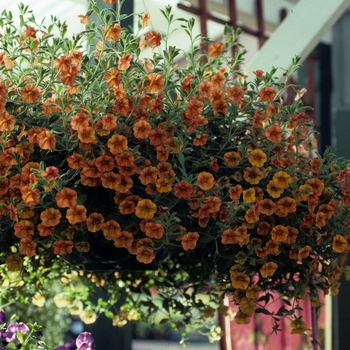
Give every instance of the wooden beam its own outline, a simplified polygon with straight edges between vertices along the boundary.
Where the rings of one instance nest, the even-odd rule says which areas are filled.
[[[288,15],[249,63],[243,67],[251,72],[258,69],[265,71],[270,71],[273,66],[277,68],[289,69],[294,56],[298,55],[304,60],[312,51],[321,40],[326,33],[346,10],[350,5],[350,0],[300,0],[294,9]]]

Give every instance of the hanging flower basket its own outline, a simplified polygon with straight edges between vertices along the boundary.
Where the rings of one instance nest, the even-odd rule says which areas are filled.
[[[297,58],[293,60],[292,69],[284,72],[284,82],[279,82],[275,68],[270,72],[256,71],[252,80],[235,67],[243,62],[243,50],[239,51],[234,30],[225,26],[223,40],[217,43],[193,35],[194,20],[179,22],[191,45],[191,53],[182,53],[187,62],[186,68],[176,64],[181,50],[169,44],[169,39],[154,31],[131,34],[119,26],[120,14],[110,10],[100,11],[94,4],[82,20],[87,28],[72,39],[66,38],[66,26],[53,17],[50,26],[37,25],[33,16],[15,26],[9,13],[3,12],[0,23],[0,129],[1,135],[0,172],[1,234],[0,257],[3,271],[60,266],[65,271],[78,267],[84,270],[142,270],[160,268],[153,274],[104,275],[105,288],[115,294],[117,277],[119,287],[138,294],[152,287],[168,300],[162,304],[169,309],[186,312],[194,307],[204,312],[208,306],[195,300],[191,293],[206,290],[218,302],[225,292],[232,297],[238,308],[235,317],[237,323],[247,323],[255,312],[273,315],[278,330],[278,317],[290,317],[297,330],[305,331],[301,320],[295,316],[299,299],[309,293],[316,302],[319,292],[336,294],[350,245],[349,212],[349,162],[336,157],[328,148],[324,155],[317,154],[315,132],[301,100],[297,98],[291,106],[284,103],[286,94],[299,89],[288,85],[289,78],[299,66]],[[275,315],[269,312],[270,292],[278,292],[287,305]],[[169,25],[168,34],[175,26],[170,6],[163,13]],[[174,289],[185,297],[185,304],[164,295]],[[87,23],[93,11],[101,19],[102,27]],[[140,16],[140,30],[147,28],[149,17],[147,13]],[[25,5],[20,5],[23,16],[27,16]],[[186,316],[180,325],[191,320]],[[232,48],[238,48],[232,58]]]

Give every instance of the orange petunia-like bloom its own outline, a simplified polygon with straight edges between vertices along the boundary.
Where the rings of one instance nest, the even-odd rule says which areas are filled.
[[[234,200],[239,199],[242,194],[243,190],[241,185],[235,185],[237,186],[232,186],[229,190],[229,195],[232,200]]]
[[[142,29],[144,29],[149,25],[150,21],[150,13],[148,12],[144,12],[141,17],[142,23]]]
[[[22,98],[24,102],[29,104],[33,104],[37,103],[39,99],[40,93],[39,89],[34,85],[32,84],[26,84],[21,90],[21,92]]]
[[[225,245],[232,244],[237,244],[241,239],[241,232],[236,230],[230,229],[228,229],[224,231],[221,236],[221,243]]]
[[[228,99],[236,104],[242,103],[241,102],[242,100],[245,92],[243,88],[239,86],[233,86],[226,89],[227,97]]]
[[[228,167],[232,167],[238,165],[241,159],[241,157],[240,153],[232,151],[224,154],[224,159],[225,163]]]
[[[67,158],[67,161],[70,168],[75,169],[81,169],[84,164],[84,158],[81,154],[77,153],[73,153],[72,155]]]
[[[150,73],[147,77],[147,79],[144,84],[144,86],[147,92],[151,94],[153,94],[161,92],[164,90],[164,85],[165,81],[163,77],[159,74],[155,73]]]
[[[291,176],[288,173],[281,171],[274,174],[272,180],[277,187],[285,189],[289,187],[289,184],[292,180]]]
[[[36,243],[32,240],[29,238],[22,238],[20,241],[20,245],[19,249],[20,253],[27,255],[28,257],[32,257],[34,255],[36,247]]]
[[[76,191],[72,189],[68,188],[64,188],[57,192],[55,196],[55,197],[57,204],[57,205],[59,208],[70,207],[74,206],[76,203],[77,198],[78,196]]]
[[[152,222],[147,222],[145,225],[145,232],[146,236],[151,238],[158,239],[162,238],[164,234],[164,230],[165,232],[163,225],[158,223]]]
[[[194,188],[191,184],[187,183],[189,182],[181,181],[174,186],[174,195],[179,198],[191,198],[191,197],[194,192]]]
[[[208,47],[208,56],[212,58],[221,56],[223,48],[224,48],[224,43],[222,42],[217,42],[210,44]]]
[[[72,241],[68,240],[57,240],[59,241],[55,241],[52,246],[53,246],[53,253],[56,255],[71,254],[74,246],[74,244]]]
[[[274,274],[278,267],[279,266],[275,263],[270,261],[262,266],[260,270],[261,276],[264,278],[270,277]]]
[[[153,217],[157,210],[157,207],[155,203],[154,204],[151,200],[145,199],[141,199],[137,204],[135,210],[135,214],[138,218],[147,219],[153,218]]]
[[[231,273],[231,283],[233,288],[244,290],[247,289],[250,283],[250,277],[246,274],[242,272],[234,272],[236,273]]]
[[[104,216],[103,218],[102,214],[94,212],[95,213],[90,214],[88,218],[86,220],[86,224],[88,231],[93,232],[93,233],[98,231],[102,229],[104,221]]]
[[[40,192],[37,190],[27,185],[28,186],[25,186],[21,187],[22,200],[24,203],[25,204],[30,207],[34,206],[40,203]]]
[[[55,150],[56,148],[56,139],[52,131],[43,128],[39,134],[38,132],[37,138],[37,142],[40,148],[44,150]]]
[[[107,172],[111,171],[114,167],[115,166],[113,157],[105,154],[96,158],[95,162],[95,166],[99,172]]]
[[[196,185],[202,189],[203,190],[207,190],[212,189],[212,188],[214,184],[214,176],[210,173],[206,172],[202,172],[198,174]]]
[[[243,176],[244,179],[251,184],[258,184],[263,177],[263,174],[257,167],[253,166],[254,167],[249,167],[245,168]]]
[[[158,173],[159,175],[159,170],[155,167],[151,166],[148,166],[142,170],[139,176],[139,178],[142,184],[145,185],[149,184],[150,183],[155,183],[157,179]]]
[[[110,220],[102,224],[102,231],[104,235],[104,237],[108,240],[114,240],[118,237],[117,235],[120,231],[121,233],[121,227],[118,222],[117,222],[114,220]]]
[[[144,120],[139,120],[141,121],[136,122],[133,127],[134,135],[136,138],[143,139],[147,139],[152,129],[152,127],[150,123],[148,121]]]
[[[161,36],[158,32],[154,31],[150,31],[145,35],[145,39],[146,39],[149,46],[153,49],[160,45],[161,41]]]
[[[296,211],[296,207],[297,203],[294,198],[289,197],[285,197],[281,199],[276,203],[277,205],[277,209],[275,210],[275,214],[281,217],[285,217],[286,216],[290,213],[294,213]]]
[[[73,225],[80,222],[84,222],[87,218],[86,214],[87,212],[86,208],[82,205],[77,204],[72,206],[67,210],[66,217],[67,219],[70,224]]]
[[[253,188],[249,188],[243,191],[243,201],[247,203],[252,203],[256,201],[256,196],[255,189]]]
[[[94,128],[92,127],[88,127],[78,131],[78,137],[81,143],[82,142],[84,144],[88,144],[95,143],[96,141],[96,133]]]
[[[275,211],[277,206],[276,205],[271,199],[264,199],[260,201],[259,201],[258,205],[260,213],[265,215],[272,216]]]
[[[118,231],[120,232],[116,232],[114,238],[113,237],[114,245],[115,247],[119,248],[123,248],[130,249],[134,241],[134,237],[133,237],[132,233],[125,231]]]
[[[84,112],[79,112],[73,116],[72,117],[70,121],[70,124],[73,130],[80,131],[90,126],[91,125],[90,116],[88,113]]]
[[[264,102],[272,102],[275,98],[277,93],[275,89],[276,88],[270,87],[264,87],[266,88],[262,88],[259,92],[259,96],[261,101]]]
[[[122,27],[120,26],[121,25],[117,23],[112,26],[109,27],[106,32],[105,39],[107,41],[116,41],[120,39],[120,34],[122,30]],[[104,26],[102,29],[102,30],[106,30]]]
[[[258,167],[262,167],[266,161],[267,159],[267,158],[266,154],[262,151],[258,149],[257,149],[250,152],[249,155],[248,159],[251,164],[252,165]]]
[[[163,145],[168,136],[168,133],[164,130],[158,127],[150,131],[149,135],[150,143],[152,146],[158,146]]]
[[[276,185],[272,180],[268,183],[267,187],[267,191],[272,198],[279,198],[284,191],[284,189],[280,187],[276,186]]]
[[[17,255],[11,255],[6,258],[5,262],[7,266],[8,271],[20,271],[22,268],[24,262],[23,258],[22,258]]]
[[[191,250],[195,249],[198,240],[200,236],[197,232],[188,232],[188,233],[176,239],[180,241],[181,241],[182,246],[185,251]]]
[[[266,138],[272,142],[274,144],[278,143],[282,140],[283,136],[283,132],[282,128],[278,125],[277,124],[273,124],[265,129],[265,134]]]
[[[26,238],[31,239],[31,238],[34,234],[34,225],[31,221],[27,220],[20,220],[20,221],[15,223],[14,228],[14,235],[19,238]]]
[[[340,253],[342,253],[347,250],[347,241],[344,237],[340,235],[336,235],[333,239],[332,248],[335,252]]]
[[[130,67],[130,63],[133,57],[132,54],[129,53],[119,58],[118,63],[118,69],[121,70],[126,70]]]
[[[12,131],[14,128],[16,121],[15,117],[6,112],[4,112],[0,114],[0,130],[1,132],[6,131]]]
[[[111,87],[118,86],[120,82],[120,78],[121,74],[120,71],[114,68],[113,68],[109,70],[104,74],[104,79],[107,85],[107,86]]]
[[[38,230],[40,236],[45,237],[49,236],[54,234],[55,230],[55,226],[52,226],[48,227],[44,225],[41,223],[40,222],[37,226],[37,230]]]
[[[47,227],[57,226],[59,223],[62,216],[60,211],[57,209],[53,208],[49,208],[41,212],[40,217],[41,221],[42,219],[42,224]]]
[[[157,191],[161,193],[166,193],[171,191],[172,189],[172,180],[170,180],[167,176],[163,175],[159,176],[159,180],[158,178],[156,182]]]
[[[273,227],[271,231],[271,236],[272,240],[279,242],[286,242],[289,234],[288,228],[282,225],[278,225],[274,227]]]
[[[116,154],[121,153],[127,150],[128,148],[128,142],[126,137],[122,135],[116,134],[115,134],[108,140],[107,144],[109,148],[111,153],[115,155]]]
[[[137,247],[136,256],[137,261],[142,262],[140,263],[148,264],[152,262],[154,260],[155,256],[154,250],[150,247],[144,246],[142,246],[138,248]]]

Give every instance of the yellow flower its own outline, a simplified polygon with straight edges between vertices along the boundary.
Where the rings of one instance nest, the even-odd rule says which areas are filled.
[[[333,240],[332,248],[335,252],[339,253],[343,253],[347,248],[347,241],[344,237],[340,235],[336,235]]]
[[[251,300],[246,300],[241,303],[240,306],[242,312],[247,315],[252,315],[256,309],[256,304],[254,300],[250,299]]]
[[[301,319],[296,319],[291,322],[291,334],[304,334],[308,329],[304,321],[300,320]]]
[[[92,324],[96,321],[97,317],[96,313],[95,313],[91,311],[83,311],[80,315],[80,319],[86,324]]]
[[[249,153],[249,157],[248,159],[252,166],[262,167],[266,161],[267,159],[267,158],[266,154],[262,151],[258,149],[255,150]]]
[[[254,188],[250,188],[248,189],[243,191],[243,198],[244,202],[248,203],[256,201],[255,200],[255,190]]]
[[[250,279],[248,275],[244,273],[238,272],[237,273],[231,274],[231,281],[233,288],[242,289],[247,289],[248,286],[250,282]]]
[[[285,172],[281,171],[276,173],[275,173],[272,179],[272,180],[275,184],[277,187],[285,189],[289,187],[289,184],[292,180],[291,176]]]
[[[275,272],[277,270],[278,266],[276,263],[272,262],[267,262],[269,263],[264,264],[260,270],[260,272],[263,278],[266,278],[272,276]]]
[[[37,292],[33,295],[32,300],[32,304],[38,307],[43,307],[45,305],[46,301],[45,297],[38,292]]]
[[[251,319],[251,315],[244,314],[242,311],[240,311],[236,314],[235,319],[236,323],[239,324],[249,324]]]
[[[55,304],[57,308],[64,308],[70,306],[72,303],[72,301],[67,298],[66,298],[62,295],[57,294],[53,299]]]

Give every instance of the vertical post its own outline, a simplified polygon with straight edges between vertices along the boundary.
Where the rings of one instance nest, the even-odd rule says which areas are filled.
[[[335,147],[335,151],[338,156],[349,158],[350,154],[349,140],[350,120],[350,45],[348,38],[348,34],[350,31],[350,10],[348,9],[338,21],[333,28],[332,65],[332,73],[334,84],[332,94],[332,107],[333,113],[332,117],[333,123],[332,127],[333,143]],[[333,323],[334,327],[333,331],[333,350],[345,350],[349,349],[349,333],[350,315],[349,311],[350,305],[350,285],[343,277],[340,281],[342,285],[334,303],[333,314]],[[350,258],[348,257],[347,265],[350,263]]]
[[[208,13],[206,0],[199,0],[200,16],[200,26],[201,34],[203,37],[207,37],[208,35],[207,31],[207,27]]]
[[[257,19],[258,31],[259,49],[264,44],[265,40],[265,29],[263,11],[263,0],[256,0],[256,11]]]

